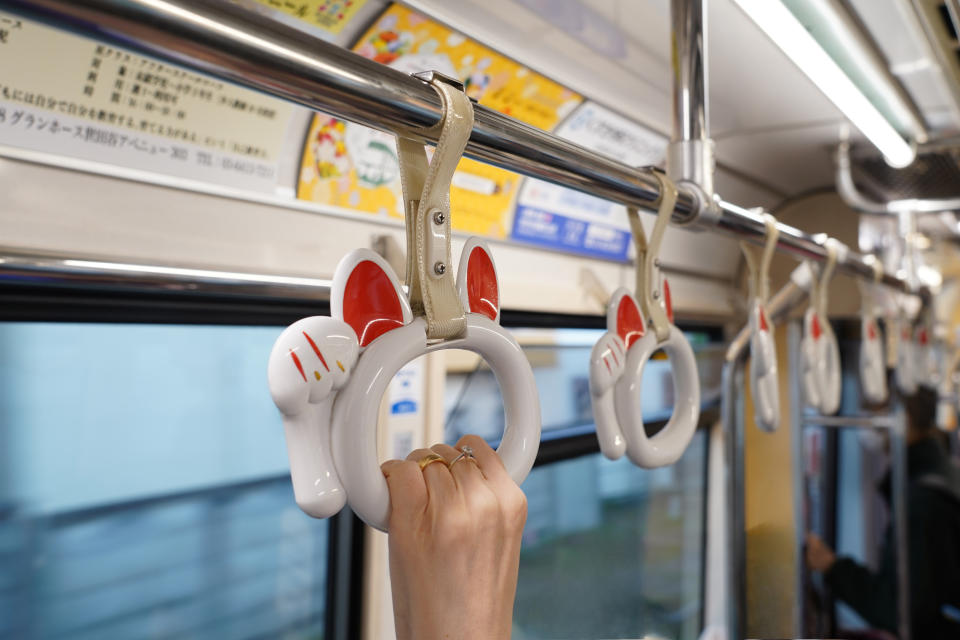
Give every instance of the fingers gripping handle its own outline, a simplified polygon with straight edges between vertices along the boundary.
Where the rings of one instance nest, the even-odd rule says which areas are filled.
[[[510,476],[519,484],[527,477],[535,459],[540,437],[540,414],[535,381],[529,364],[517,342],[498,325],[480,314],[467,314],[466,338],[428,345],[424,318],[417,318],[410,324],[387,333],[372,343],[357,364],[353,375],[334,406],[332,443],[337,466],[351,506],[358,516],[368,524],[383,531],[389,530],[390,500],[387,486],[379,467],[377,452],[377,424],[378,402],[370,400],[382,396],[394,374],[409,361],[431,351],[448,348],[473,350],[487,361],[499,382],[504,401],[505,429],[498,451]]]

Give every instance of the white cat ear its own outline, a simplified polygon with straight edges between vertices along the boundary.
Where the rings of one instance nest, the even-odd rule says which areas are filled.
[[[336,269],[331,297],[331,315],[342,320],[352,327],[358,338],[361,349],[383,334],[412,322],[412,312],[408,301],[393,270],[381,256],[368,249],[357,249],[343,258]]]
[[[467,241],[462,252],[457,277],[457,288],[465,311],[484,315],[494,322],[499,322],[500,312],[499,285],[497,271],[488,246],[484,241],[476,237],[471,237]]]
[[[638,339],[645,334],[645,324],[637,302],[626,288],[620,287],[612,294],[607,311],[607,327],[609,331],[619,336],[627,349]]]

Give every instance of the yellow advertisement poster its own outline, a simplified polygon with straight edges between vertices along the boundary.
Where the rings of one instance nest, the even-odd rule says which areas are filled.
[[[355,49],[359,54],[405,72],[436,70],[462,80],[469,95],[481,104],[543,129],[550,130],[583,101],[582,97],[477,43],[400,5],[393,5],[360,40]],[[298,193],[298,198],[388,216],[403,217],[402,196],[394,136],[318,114],[312,123],[304,149]],[[520,181],[520,175],[465,158],[460,164],[451,189],[452,223],[457,230],[498,238],[507,237],[511,228],[511,219]]]
[[[302,21],[312,26],[334,35],[339,34],[361,8],[366,4],[367,0],[253,0],[254,2]]]

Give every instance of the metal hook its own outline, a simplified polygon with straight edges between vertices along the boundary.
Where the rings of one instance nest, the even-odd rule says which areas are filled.
[[[659,342],[665,341],[669,336],[671,324],[665,308],[659,279],[660,269],[659,252],[664,233],[668,225],[678,197],[677,188],[665,174],[655,173],[660,185],[660,197],[657,217],[649,240],[642,226],[637,208],[628,207],[628,216],[630,221],[636,252],[636,296],[641,312],[653,328]]]

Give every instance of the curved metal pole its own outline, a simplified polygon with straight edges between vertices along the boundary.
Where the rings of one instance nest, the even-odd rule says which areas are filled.
[[[863,213],[878,215],[922,214],[941,213],[960,210],[960,198],[948,199],[911,199],[895,200],[884,203],[870,200],[860,193],[855,184],[852,175],[852,164],[850,156],[850,146],[848,142],[841,142],[838,146],[836,157],[836,188],[841,197],[848,206]]]

